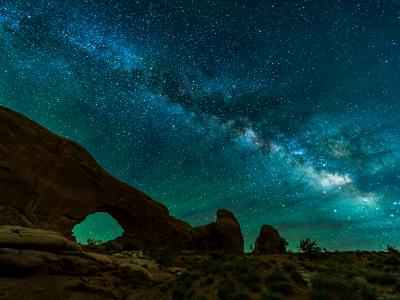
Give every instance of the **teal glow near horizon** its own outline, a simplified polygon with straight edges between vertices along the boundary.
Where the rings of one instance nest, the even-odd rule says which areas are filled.
[[[77,242],[81,244],[87,244],[88,239],[96,241],[105,242],[116,239],[118,237],[122,236],[124,230],[116,220],[109,214],[105,212],[98,212],[89,215],[81,222],[74,227],[72,231],[75,237]]]

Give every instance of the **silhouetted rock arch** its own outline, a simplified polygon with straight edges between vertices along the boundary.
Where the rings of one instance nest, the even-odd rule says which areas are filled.
[[[70,238],[73,227],[90,214],[99,211],[105,211],[112,215],[125,230],[122,239],[131,239],[144,247],[213,250],[222,248],[228,251],[243,252],[243,238],[239,224],[231,213],[224,210],[218,215],[217,222],[194,229],[188,224],[170,216],[166,207],[152,199],[141,191],[118,180],[103,170],[88,152],[76,143],[63,139],[20,114],[0,106],[0,225],[16,225],[55,230]]]

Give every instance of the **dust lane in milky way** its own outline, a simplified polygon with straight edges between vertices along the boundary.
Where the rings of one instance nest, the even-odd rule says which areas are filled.
[[[21,112],[57,133],[78,142],[87,148],[105,169],[121,179],[138,187],[170,208],[172,214],[195,225],[207,223],[214,219],[217,208],[224,207],[233,210],[241,223],[247,245],[253,242],[261,225],[267,223],[277,227],[293,249],[301,238],[312,237],[329,249],[382,249],[388,244],[399,245],[400,171],[399,165],[400,105],[400,6],[398,1],[225,1],[27,1],[3,0],[0,5],[0,104]]]

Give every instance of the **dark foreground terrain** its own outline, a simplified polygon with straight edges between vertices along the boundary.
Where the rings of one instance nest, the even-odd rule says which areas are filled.
[[[299,253],[253,255],[249,254],[238,255],[221,252],[214,252],[199,254],[193,252],[173,253],[166,251],[143,252],[138,250],[128,250],[129,246],[116,247],[112,244],[85,246],[83,250],[71,242],[59,242],[60,237],[48,236],[40,232],[41,239],[30,243],[29,238],[39,236],[34,232],[26,232],[23,228],[21,243],[12,242],[9,248],[0,248],[0,299],[144,299],[219,299],[223,300],[250,299],[400,299],[400,255],[395,252],[336,252],[322,253],[312,257]],[[13,232],[20,229],[12,228]]]

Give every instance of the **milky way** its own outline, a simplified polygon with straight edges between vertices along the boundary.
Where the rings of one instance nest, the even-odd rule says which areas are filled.
[[[388,244],[400,245],[400,154],[400,1],[156,1],[15,1],[3,0],[0,4],[0,104],[21,112],[60,135],[78,142],[88,149],[105,169],[122,180],[138,187],[168,207],[173,215],[197,225],[214,221],[216,209],[224,207],[233,211],[239,219],[248,246],[255,238],[261,225],[265,223],[277,227],[294,250],[300,238],[312,237],[327,249],[382,249]]]

